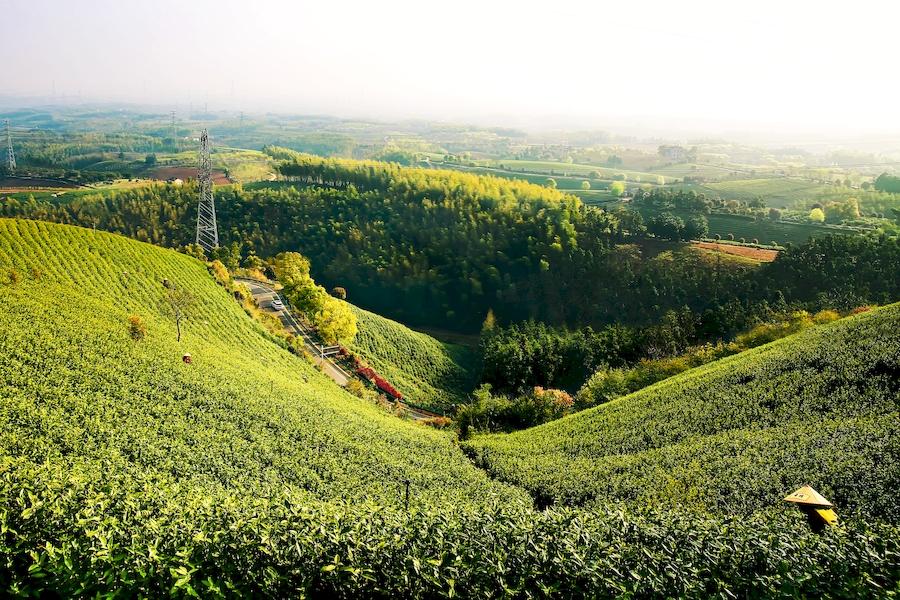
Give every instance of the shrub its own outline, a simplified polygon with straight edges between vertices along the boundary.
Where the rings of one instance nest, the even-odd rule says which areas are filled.
[[[21,280],[21,274],[17,269],[13,268],[8,271],[8,280],[9,284],[13,285],[17,285]]]
[[[485,384],[474,392],[471,402],[458,408],[455,420],[458,426],[460,437],[467,438],[473,431],[490,432],[508,432],[535,426],[560,418],[570,412],[574,405],[573,397],[561,390],[547,389],[537,386],[525,394],[513,398],[491,395],[491,385]]]
[[[337,286],[331,289],[331,295],[336,298],[342,300],[347,300],[347,293],[345,287]]]
[[[832,310],[821,310],[811,317],[816,324],[822,324],[831,322],[839,319],[840,315],[836,311]]]
[[[349,393],[362,399],[365,399],[369,397],[368,391],[364,385],[357,379],[354,378],[349,380],[345,388]]]
[[[231,276],[228,270],[222,262],[218,259],[213,261],[209,265],[209,270],[219,284],[226,287],[231,283]]]
[[[452,419],[442,416],[437,416],[439,417],[434,417],[420,421],[423,424],[432,427],[436,429],[445,429],[451,426],[453,423]]]
[[[132,339],[136,341],[143,340],[147,333],[147,328],[143,319],[139,315],[133,314],[128,317],[128,323],[129,333]]]

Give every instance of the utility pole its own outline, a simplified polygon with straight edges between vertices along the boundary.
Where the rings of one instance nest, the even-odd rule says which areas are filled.
[[[6,130],[7,147],[6,156],[6,165],[7,173],[12,174],[16,169],[16,161],[11,139],[10,124],[9,118],[5,120]]]
[[[199,198],[196,237],[196,244],[200,245],[207,254],[219,246],[214,199],[212,187],[211,165],[208,130],[203,128],[200,139],[200,150],[198,176]]]

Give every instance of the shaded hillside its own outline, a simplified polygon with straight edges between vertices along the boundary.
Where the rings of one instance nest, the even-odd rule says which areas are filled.
[[[476,460],[497,478],[524,486],[542,503],[586,504],[619,500],[665,506],[681,504],[719,513],[750,513],[776,503],[794,488],[808,482],[844,509],[894,519],[900,505],[893,491],[900,483],[900,435],[896,427],[900,402],[900,305],[894,305],[812,329],[692,370],[606,404],[542,426],[512,434],[483,436],[465,444]]]

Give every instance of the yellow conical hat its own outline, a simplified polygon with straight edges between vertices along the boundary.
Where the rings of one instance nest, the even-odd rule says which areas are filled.
[[[799,504],[818,507],[833,507],[832,503],[827,500],[810,486],[804,486],[784,498],[785,501],[792,502]]]

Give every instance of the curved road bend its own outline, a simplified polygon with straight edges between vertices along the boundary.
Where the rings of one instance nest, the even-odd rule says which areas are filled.
[[[324,367],[324,373],[330,377],[340,386],[346,386],[351,376],[329,359],[323,359],[318,355],[319,351],[314,341],[309,334],[297,321],[288,309],[283,297],[269,284],[250,279],[236,277],[235,279],[248,286],[259,307],[277,316],[285,328],[304,340],[304,345],[313,357],[316,364]],[[426,420],[440,415],[412,407],[400,401],[405,414],[414,420]],[[280,310],[272,306],[272,302],[276,297],[280,297],[285,307]]]

